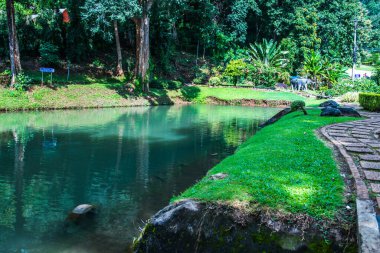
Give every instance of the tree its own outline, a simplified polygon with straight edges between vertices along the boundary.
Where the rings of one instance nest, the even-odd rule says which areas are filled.
[[[141,14],[134,19],[136,26],[136,59],[135,74],[137,78],[141,79],[143,86],[143,91],[148,93],[149,89],[149,84],[147,80],[147,76],[149,67],[150,53],[150,18],[149,16],[154,0],[138,0],[141,10]]]
[[[11,70],[12,76],[11,83],[12,87],[15,84],[16,80],[17,74],[21,72],[22,68],[21,69],[20,54],[18,41],[17,34],[15,16],[14,0],[6,0],[7,21],[8,27],[9,49],[11,66]]]
[[[93,34],[101,34],[107,41],[114,37],[116,45],[117,59],[117,64],[116,73],[119,77],[124,75],[122,64],[122,54],[120,42],[119,29],[119,23],[124,23],[128,19],[133,17],[138,14],[139,10],[138,4],[136,0],[87,0],[82,8],[82,17],[86,22],[89,29]],[[111,31],[113,29],[113,36]]]
[[[257,43],[253,44],[250,45],[250,53],[251,61],[257,61],[268,67],[284,67],[287,65],[288,61],[285,57],[288,53],[287,51],[282,51],[281,46],[278,46],[277,42],[276,42],[272,40],[268,41],[265,38],[261,44]]]
[[[223,76],[232,78],[234,84],[236,87],[240,77],[241,78],[244,75],[247,68],[247,64],[241,59],[237,60],[232,60],[227,66],[223,74]]]

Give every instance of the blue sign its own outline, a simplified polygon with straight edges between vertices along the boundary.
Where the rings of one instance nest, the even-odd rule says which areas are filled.
[[[54,73],[55,71],[55,69],[53,68],[40,68],[40,72],[45,73]]]

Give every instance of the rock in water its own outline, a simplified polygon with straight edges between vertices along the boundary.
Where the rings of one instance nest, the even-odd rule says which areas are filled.
[[[321,116],[331,116],[336,117],[343,116],[342,112],[339,109],[331,107],[327,107],[323,109],[322,110]]]
[[[82,215],[94,211],[95,207],[92,205],[87,204],[83,204],[78,206],[71,212],[74,214]]]
[[[348,107],[339,107],[338,109],[340,110],[343,116],[356,117],[361,117],[361,116],[354,108]]]
[[[85,220],[90,220],[90,218],[92,218],[95,213],[95,206],[88,204],[83,204],[74,208],[68,216],[67,215],[66,222],[69,223],[73,223],[78,224]]]
[[[328,107],[337,108],[339,107],[339,104],[336,102],[332,100],[329,100],[319,105],[319,107],[326,107],[324,108]]]

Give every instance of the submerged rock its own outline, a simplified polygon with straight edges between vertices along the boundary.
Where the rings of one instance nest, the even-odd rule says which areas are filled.
[[[189,253],[214,252],[318,252],[328,249],[332,252],[338,252],[334,246],[328,244],[321,238],[316,239],[308,235],[303,234],[300,230],[294,228],[294,223],[285,220],[274,229],[264,226],[265,221],[258,216],[251,215],[246,213],[239,208],[234,208],[230,206],[218,204],[198,202],[193,200],[187,200],[173,204],[165,208],[153,216],[134,245],[134,252],[148,253],[175,252]]]
[[[95,214],[96,209],[95,206],[88,204],[83,204],[74,208],[68,216],[67,215],[66,222],[73,223],[77,223],[77,224],[84,220],[89,219],[87,218],[92,218]]]
[[[338,108],[340,105],[336,102],[332,100],[329,100],[319,105],[319,107],[327,107]]]

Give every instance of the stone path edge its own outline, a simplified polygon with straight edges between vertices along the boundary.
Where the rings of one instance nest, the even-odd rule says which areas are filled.
[[[358,232],[357,236],[358,242],[358,249],[360,253],[377,253],[380,247],[380,232],[376,216],[375,210],[369,196],[369,192],[367,187],[360,175],[359,170],[355,164],[351,156],[347,152],[344,148],[343,145],[330,136],[327,132],[327,128],[331,127],[333,125],[329,125],[319,129],[319,132],[331,143],[336,147],[345,160],[349,168],[354,179],[357,196],[356,202],[357,210],[357,220]]]

